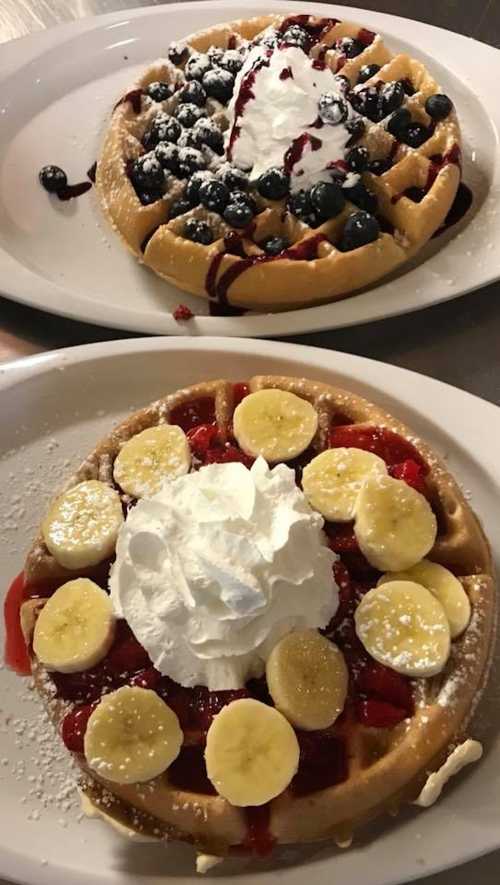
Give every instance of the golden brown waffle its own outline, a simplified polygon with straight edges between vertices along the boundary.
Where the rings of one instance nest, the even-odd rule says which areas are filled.
[[[478,521],[451,475],[430,447],[390,414],[355,394],[310,380],[258,375],[249,381],[250,391],[272,387],[290,391],[310,401],[318,412],[319,424],[312,448],[319,451],[327,445],[331,423],[388,427],[413,444],[430,468],[427,480],[439,526],[438,538],[429,558],[453,569],[460,578],[472,604],[472,618],[464,634],[452,646],[452,653],[444,671],[434,678],[415,680],[416,715],[392,729],[369,728],[358,723],[349,729],[349,769],[346,781],[300,798],[289,789],[271,803],[270,831],[278,844],[332,839],[344,845],[362,821],[388,811],[396,813],[401,803],[414,799],[431,771],[437,770],[452,747],[463,738],[488,675],[495,622],[495,590],[489,545]],[[82,757],[77,758],[83,772],[82,788],[93,803],[107,815],[143,835],[166,839],[183,839],[194,843],[199,849],[221,855],[237,851],[247,836],[245,810],[233,807],[224,798],[179,790],[168,783],[168,772],[148,784],[123,786],[105,781],[87,768]],[[169,395],[129,417],[100,442],[69,481],[66,489],[90,477],[112,483],[112,463],[124,441],[147,427],[168,421],[174,408],[202,397],[214,397],[217,426],[223,439],[230,437],[234,400],[233,384],[220,380],[199,384]],[[60,567],[48,551],[40,534],[28,555],[25,567],[26,584],[35,585],[48,579],[62,582],[74,573]],[[38,662],[32,659],[35,683],[58,727],[66,709],[65,702],[54,700],[50,679]],[[30,600],[22,606],[22,623],[29,642],[41,600]]]
[[[396,141],[383,124],[366,121],[365,133],[355,144],[367,147],[371,161],[391,156],[393,166],[381,176],[363,172],[362,181],[377,198],[381,231],[377,240],[350,251],[338,250],[347,217],[360,209],[349,201],[338,216],[313,229],[286,210],[285,202],[265,200],[255,192],[259,211],[247,232],[239,232],[238,256],[226,237],[232,231],[221,216],[198,206],[169,221],[169,208],[183,193],[184,183],[172,175],[165,196],[148,205],[142,205],[126,173],[127,163],[143,154],[142,138],[159,110],[171,113],[179,101],[175,94],[163,103],[154,103],[140,92],[155,80],[176,84],[185,81],[182,66],[176,67],[167,60],[160,60],[149,68],[132,88],[133,101],[124,99],[115,108],[107,130],[97,168],[96,185],[102,209],[133,255],[163,278],[185,291],[220,302],[217,312],[231,305],[244,308],[277,311],[339,299],[375,282],[412,257],[442,225],[455,197],[460,179],[460,131],[455,112],[436,124],[432,135],[417,149]],[[311,55],[320,56],[334,72],[340,71],[355,86],[361,66],[377,63],[381,70],[365,83],[366,87],[402,79],[411,82],[416,93],[407,96],[404,104],[415,121],[428,126],[432,123],[424,108],[427,97],[441,91],[424,64],[405,54],[392,55],[378,34],[358,57],[344,59],[340,51],[331,48],[337,39],[348,36],[356,38],[362,29],[357,24],[338,22],[323,32],[320,42],[311,49]],[[215,26],[185,39],[190,49],[204,52],[210,47],[237,48],[258,37],[268,26],[279,27],[285,17],[271,15]],[[208,221],[214,233],[214,242],[207,247],[184,237],[185,224],[191,217]],[[286,253],[277,260],[262,260],[265,254],[259,244],[271,236],[283,236],[292,246],[293,261]],[[224,131],[228,126],[227,107],[209,98],[206,111]],[[222,159],[208,149],[204,153],[209,169],[215,170]],[[310,241],[307,259],[298,258],[306,241]],[[420,203],[406,196],[420,190]],[[311,23],[322,21],[310,16]]]

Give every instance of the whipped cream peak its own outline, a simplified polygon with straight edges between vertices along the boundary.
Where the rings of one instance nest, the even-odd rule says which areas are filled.
[[[116,616],[124,617],[160,672],[185,686],[204,685],[213,690],[241,688],[249,678],[263,674],[266,658],[277,641],[290,630],[326,626],[338,607],[338,592],[331,570],[336,557],[327,545],[321,516],[313,511],[295,481],[295,472],[282,463],[272,469],[259,457],[250,470],[240,463],[213,464],[165,483],[156,495],[141,500],[129,513],[117,540],[116,559],[110,575],[110,592]]]
[[[250,50],[236,78],[233,96],[228,107],[229,125],[226,136],[226,150],[228,158],[243,169],[252,169],[252,178],[256,179],[270,167],[286,167],[291,175],[291,192],[308,188],[320,180],[331,181],[330,170],[335,163],[344,160],[347,143],[351,136],[344,124],[356,116],[344,98],[342,82],[328,66],[308,56],[299,47],[278,45],[271,47],[260,43]],[[335,95],[346,105],[346,120],[335,125],[318,123],[319,100],[325,94]],[[349,172],[345,184],[352,187],[359,179],[359,175]]]

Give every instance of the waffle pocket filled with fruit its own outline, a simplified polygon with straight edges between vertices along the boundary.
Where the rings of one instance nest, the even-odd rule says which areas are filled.
[[[216,26],[170,46],[167,57],[154,63],[114,107],[97,167],[96,183],[102,210],[133,254],[152,270],[183,290],[208,298],[212,313],[228,313],[237,309],[282,310],[339,299],[372,284],[414,255],[444,223],[454,201],[461,176],[461,136],[454,107],[422,63],[404,54],[393,55],[378,34],[354,24],[330,18],[270,15]]]
[[[480,755],[480,744],[468,738],[468,726],[489,670],[496,598],[488,543],[477,520],[452,477],[430,448],[396,419],[357,395],[305,379],[259,376],[244,383],[207,382],[173,393],[132,415],[101,441],[50,505],[25,564],[21,620],[36,685],[62,739],[81,768],[81,788],[98,812],[145,836],[189,841],[211,855],[270,853],[279,844],[329,840],[346,845],[361,822],[412,800],[429,805],[451,773]]]

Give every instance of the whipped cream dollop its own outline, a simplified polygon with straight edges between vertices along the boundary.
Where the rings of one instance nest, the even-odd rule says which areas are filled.
[[[111,597],[116,615],[125,619],[159,671],[185,686],[205,685],[212,690],[241,688],[250,677],[262,675],[267,657],[278,639],[293,629],[325,627],[338,607],[338,590],[331,570],[336,557],[327,545],[322,517],[311,509],[303,493],[296,487],[294,471],[282,463],[272,469],[259,457],[250,470],[240,463],[213,464],[171,481],[166,480],[161,490],[150,498],[141,499],[129,513],[119,535],[110,581]]]
[[[236,79],[233,95],[228,107],[229,127],[226,133],[226,151],[229,159],[242,168],[252,170],[252,178],[257,178],[271,166],[285,166],[285,156],[294,144],[297,157],[290,170],[292,192],[308,188],[320,180],[332,181],[329,170],[336,161],[343,160],[347,142],[351,136],[344,124],[317,126],[320,96],[328,92],[343,100],[342,83],[328,66],[322,67],[295,45],[271,48],[265,45],[258,45],[251,49]],[[349,172],[345,184],[352,187],[359,179],[359,175]],[[354,117],[351,107],[347,102],[348,121]]]

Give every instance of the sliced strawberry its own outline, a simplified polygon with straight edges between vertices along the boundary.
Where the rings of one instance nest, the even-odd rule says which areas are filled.
[[[324,529],[327,535],[330,548],[335,552],[339,554],[347,552],[354,552],[359,553],[359,545],[353,529],[353,522],[347,523],[326,523]]]
[[[115,642],[110,651],[106,660],[106,665],[109,672],[114,676],[119,676],[126,673],[135,673],[140,670],[143,670],[151,666],[151,661],[148,654],[135,637],[131,633],[129,636]]]
[[[191,449],[195,455],[202,458],[210,447],[215,441],[218,435],[218,428],[216,424],[201,424],[187,431],[187,436]]]
[[[390,466],[389,469],[389,474],[394,478],[402,480],[417,491],[425,495],[427,491],[425,480],[421,465],[410,459],[404,461]]]
[[[428,474],[429,468],[414,446],[398,434],[392,431],[377,426],[363,427],[357,425],[333,426],[330,431],[330,447],[354,447],[372,452],[382,458],[389,467],[407,460],[412,460],[421,467],[423,475]]]
[[[147,689],[155,690],[159,684],[162,677],[160,673],[153,667],[142,670],[130,679],[130,685]]]
[[[233,401],[234,409],[250,392],[248,384],[241,382],[233,384]]]
[[[355,708],[358,721],[367,726],[381,728],[392,728],[404,720],[408,715],[406,710],[389,703],[375,699],[362,699],[355,702]]]
[[[305,732],[298,731],[297,736],[299,742],[300,750],[299,769],[291,784],[293,792],[299,795],[305,795],[341,782],[346,779],[348,771],[346,747],[343,739],[329,731]]]
[[[206,452],[203,459],[205,464],[237,462],[241,463],[250,469],[255,459],[242,451],[234,445],[227,445],[223,447],[209,448]]]
[[[408,715],[412,715],[414,707],[410,681],[405,677],[391,669],[373,661],[361,670],[356,680],[356,689],[361,693],[390,703],[397,707],[404,709]]]

